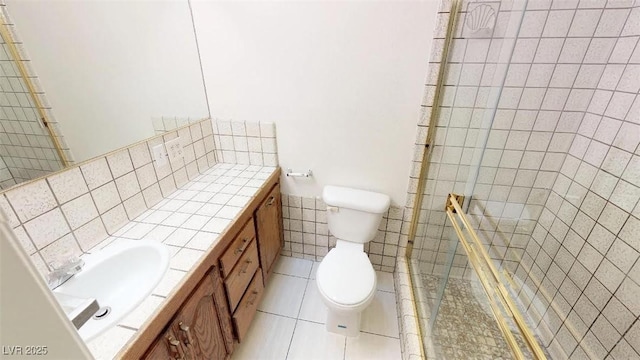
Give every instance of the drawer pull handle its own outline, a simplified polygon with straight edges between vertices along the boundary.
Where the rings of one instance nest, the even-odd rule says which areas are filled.
[[[245,238],[243,238],[242,242],[244,243],[234,251],[234,255],[235,253],[236,255],[245,251],[247,246],[247,244],[249,239]]]
[[[180,322],[179,325],[180,330],[185,334],[185,337],[183,341],[185,345],[193,344],[194,343],[190,332],[190,327],[183,324],[183,322]]]
[[[176,360],[183,360],[184,358],[184,352],[181,346],[180,345],[180,341],[176,340],[173,336],[168,336],[167,339],[169,344],[172,357]]]
[[[252,293],[250,300],[248,302],[247,307],[252,306],[257,298],[258,294],[258,292],[257,290],[253,290]]]
[[[272,196],[268,199],[267,204],[267,206],[270,206],[274,204],[275,198],[276,197]]]
[[[247,260],[246,259],[245,264],[243,267],[240,271],[238,275],[245,274],[247,271],[249,267],[249,266],[252,262],[252,260]]]

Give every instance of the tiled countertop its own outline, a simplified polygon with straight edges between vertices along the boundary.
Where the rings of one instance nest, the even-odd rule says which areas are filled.
[[[163,305],[166,299],[203,255],[217,244],[220,234],[231,224],[271,175],[276,171],[276,167],[267,167],[231,164],[217,164],[203,174],[199,176],[126,225],[114,235],[96,246],[92,251],[97,251],[117,241],[146,239],[161,242],[169,248],[171,255],[169,269],[158,285],[140,306],[119,322],[119,324],[87,344],[95,358],[103,360],[112,359],[128,342],[157,309]]]

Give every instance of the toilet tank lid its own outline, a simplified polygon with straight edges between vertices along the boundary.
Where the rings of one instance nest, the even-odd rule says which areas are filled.
[[[346,187],[328,185],[323,188],[323,200],[328,206],[342,207],[355,210],[379,214],[387,211],[390,205],[390,199],[387,195],[379,193]]]

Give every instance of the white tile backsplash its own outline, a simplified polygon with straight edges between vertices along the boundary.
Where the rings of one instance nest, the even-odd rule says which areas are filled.
[[[200,156],[192,158],[189,164],[174,164],[159,169],[152,164],[149,147],[162,141],[162,137],[156,137],[121,149],[39,180],[0,193],[0,204],[9,216],[9,221],[20,235],[21,242],[29,253],[41,252],[36,259],[52,259],[63,255],[67,246],[73,252],[86,252],[147,210],[162,200],[161,187],[165,197],[176,191],[176,182],[183,184],[188,181],[187,168],[195,166],[196,172],[191,175],[195,177],[215,163],[214,148],[205,153],[204,146]],[[168,134],[182,134],[183,140],[196,139],[202,142],[205,136],[213,140],[211,120],[204,120]],[[189,226],[196,228],[203,224],[209,217],[194,217]],[[47,266],[40,266],[40,271],[47,272]]]

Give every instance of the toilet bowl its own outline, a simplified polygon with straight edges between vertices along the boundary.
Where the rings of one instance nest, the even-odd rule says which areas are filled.
[[[338,240],[335,248],[328,253],[320,264],[316,274],[316,280],[318,289],[323,302],[328,307],[328,314],[326,326],[328,331],[348,336],[355,336],[359,335],[361,313],[373,300],[377,283],[376,274],[361,244],[354,244]]]
[[[376,273],[364,249],[364,244],[372,240],[375,236],[383,214],[388,210],[390,200],[388,196],[363,190],[332,186],[326,186],[323,191],[323,199],[327,205],[327,221],[330,233],[338,238],[336,245],[322,260],[317,271],[316,280],[319,293],[328,310],[326,327],[328,331],[347,336],[357,336],[360,332],[361,312],[373,301],[376,291]]]

